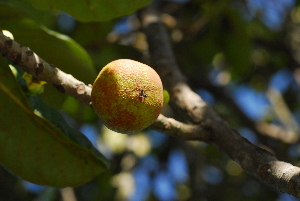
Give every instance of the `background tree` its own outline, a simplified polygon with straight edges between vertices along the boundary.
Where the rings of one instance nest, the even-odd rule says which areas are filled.
[[[12,32],[15,42],[0,32],[0,51],[4,57],[0,61],[0,138],[0,160],[3,165],[0,176],[0,200],[197,200],[295,200],[300,197],[298,160],[299,156],[299,95],[299,9],[296,1],[234,1],[230,0],[222,1],[141,1],[69,1],[5,0],[0,2],[0,28]],[[91,88],[88,84],[92,84],[98,71],[109,62],[120,58],[129,58],[149,64],[159,73],[165,89],[170,92],[170,103],[164,107],[162,113],[152,127],[136,135],[123,135],[110,131],[103,126],[89,105]],[[9,170],[29,181],[49,186],[38,186],[27,182],[12,174]],[[76,188],[54,188],[54,187],[77,186]]]

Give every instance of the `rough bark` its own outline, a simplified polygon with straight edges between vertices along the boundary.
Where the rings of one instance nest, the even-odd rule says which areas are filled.
[[[5,57],[11,61],[16,65],[21,67],[25,71],[33,75],[39,80],[45,81],[51,84],[59,91],[67,94],[72,96],[78,100],[85,104],[90,104],[91,87],[87,86],[82,82],[78,80],[71,75],[65,73],[59,69],[49,64],[27,47],[23,46],[6,36],[0,31],[0,53]]]

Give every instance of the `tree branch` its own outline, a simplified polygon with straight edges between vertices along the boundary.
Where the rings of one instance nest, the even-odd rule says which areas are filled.
[[[206,122],[206,130],[210,130],[210,137],[205,141],[213,144],[235,161],[247,172],[251,174],[269,186],[274,188],[282,192],[288,193],[300,198],[300,168],[294,166],[285,162],[279,161],[271,154],[265,150],[258,147],[252,144],[247,140],[241,136],[217,115],[208,104],[203,101],[199,96],[190,89],[181,73],[175,60],[167,32],[160,20],[160,15],[150,7],[140,12],[140,17],[149,46],[151,66],[158,72],[162,79],[164,87],[169,91],[171,104],[185,114],[191,122],[198,125],[202,122]],[[199,131],[197,135],[202,135]],[[181,135],[179,137],[185,137]]]
[[[19,44],[13,40],[7,37],[0,30],[0,53],[5,57],[11,61],[16,65],[20,66],[26,72],[31,74],[40,80],[45,81],[51,84],[59,91],[67,94],[74,97],[81,102],[88,105],[90,104],[91,100],[90,96],[91,92],[91,87],[87,86],[82,82],[76,79],[71,75],[65,73],[59,69],[49,64],[28,48]]]
[[[142,22],[149,46],[150,56],[151,54],[150,62],[150,66],[154,68],[158,73],[162,79],[163,85],[166,90],[170,93],[170,103],[175,107],[183,114],[188,118],[188,120],[194,123],[199,123],[205,119],[207,105],[201,98],[201,97],[194,93],[191,93],[191,89],[186,83],[186,78],[180,73],[178,65],[175,60],[168,34],[167,34],[165,29],[160,22],[160,17],[156,13],[151,11],[152,12],[140,12],[141,16]]]
[[[185,124],[176,120],[172,118],[168,118],[160,114],[156,121],[149,127],[152,128],[163,133],[176,137],[182,138],[186,140],[190,140],[207,141],[209,140],[210,132],[210,131],[207,126],[206,128],[205,122],[199,125],[191,125]]]
[[[255,132],[260,139],[260,140],[264,141],[271,138],[273,139],[282,141],[282,142],[291,144],[297,142],[299,139],[298,132],[294,132],[293,130],[282,127],[274,124],[258,121],[254,121],[247,116],[235,102],[233,98],[224,86],[217,86],[210,83],[208,79],[202,79],[200,80],[193,80],[193,83],[199,87],[204,88],[209,91],[218,99],[225,103],[227,107],[230,107],[233,112],[237,115],[241,124],[249,128]],[[276,105],[272,107],[276,110]],[[267,89],[270,90],[272,89]]]

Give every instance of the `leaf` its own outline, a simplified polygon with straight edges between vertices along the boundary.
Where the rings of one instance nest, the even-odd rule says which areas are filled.
[[[45,27],[38,24],[23,10],[13,6],[13,4],[2,2],[0,2],[0,29],[5,29],[10,31],[14,36],[15,40],[23,45],[28,47],[49,63],[61,69],[65,72],[71,74],[78,79],[86,83],[93,83],[96,76],[96,73],[91,59],[88,53],[78,44],[74,40],[67,36],[50,30]]]
[[[148,5],[152,1],[150,0],[91,0],[76,0],[78,1],[68,0],[26,0],[31,3],[36,7],[40,9],[55,9],[62,10],[68,13],[80,21],[86,22],[95,21],[106,21],[115,18],[132,14],[137,10]],[[23,1],[25,0],[18,0]]]
[[[99,71],[110,62],[116,60],[120,58],[129,58],[134,60],[138,60],[143,55],[137,49],[130,46],[122,45],[114,43],[109,43],[111,44],[103,44],[101,48],[97,51],[93,52],[90,54],[95,64],[95,68],[99,67],[98,68],[98,72]],[[97,56],[101,54],[101,57]]]
[[[233,78],[234,79],[239,78],[244,76],[248,76],[252,69],[250,65],[250,55],[251,43],[250,38],[246,30],[246,26],[244,21],[241,16],[241,14],[234,10],[227,8],[225,14],[224,18],[225,24],[220,23],[221,30],[219,31],[223,33],[221,40],[223,44],[222,48],[230,64],[230,68],[229,69]]]
[[[25,12],[27,15],[27,17],[29,17],[39,24],[42,24],[48,27],[54,27],[57,22],[57,17],[60,12],[61,11],[53,10],[41,10],[37,9],[30,3],[26,1],[14,0],[5,0],[6,4],[10,5],[16,9],[18,9],[22,11],[21,13],[20,11],[20,16],[24,16]]]
[[[69,37],[52,31],[38,24],[31,18],[33,11],[28,14],[29,10],[23,10],[28,8],[25,3],[15,7],[14,4],[0,1],[0,29],[6,29],[13,33],[15,40],[25,46],[27,46],[49,63],[59,68],[65,72],[71,74],[76,78],[88,84],[93,82],[96,76],[96,73],[91,59],[89,55],[82,47]],[[43,96],[45,100],[53,106],[59,108],[66,97],[51,86],[45,86],[45,88]],[[39,13],[35,13],[34,19],[36,19]]]
[[[0,65],[0,152],[0,162],[14,173],[33,183],[57,187],[76,186],[83,184],[87,182],[102,172],[107,168],[108,164],[107,160],[94,148],[87,138],[77,131],[69,127],[61,116],[57,112],[34,97],[30,99],[35,112],[33,111],[10,69],[1,62]]]

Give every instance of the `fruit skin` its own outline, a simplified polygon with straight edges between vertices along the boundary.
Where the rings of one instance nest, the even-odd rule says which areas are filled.
[[[133,60],[127,59],[120,59],[111,62],[102,69],[94,82],[91,94],[93,109],[105,125],[112,130],[120,133],[129,134],[136,133],[152,124],[157,119],[163,105],[163,88],[161,80],[158,74],[149,66]]]

